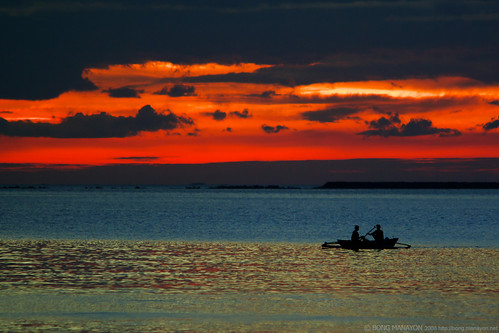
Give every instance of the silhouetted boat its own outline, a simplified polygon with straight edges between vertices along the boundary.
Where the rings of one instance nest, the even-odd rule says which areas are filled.
[[[322,248],[340,248],[356,250],[361,249],[385,249],[406,248],[410,248],[412,245],[401,243],[398,244],[404,247],[396,247],[397,242],[398,242],[398,238],[385,238],[383,242],[379,242],[368,240],[364,240],[357,242],[354,245],[351,240],[337,240],[337,242],[326,242],[322,244]]]

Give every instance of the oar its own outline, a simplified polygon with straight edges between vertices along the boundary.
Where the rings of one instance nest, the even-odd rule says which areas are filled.
[[[411,246],[411,245],[403,243],[398,242],[396,243],[404,246],[406,246],[406,248],[410,248]]]
[[[324,244],[322,244],[322,248],[339,248],[341,247],[338,242],[324,242]]]
[[[374,227],[363,236],[364,239],[371,231],[372,231],[376,228],[376,226]]]

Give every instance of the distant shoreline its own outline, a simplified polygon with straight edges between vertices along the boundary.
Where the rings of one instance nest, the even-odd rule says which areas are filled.
[[[140,185],[128,184],[119,186],[110,184],[92,185],[93,186],[79,184],[69,185],[68,184],[60,185],[0,185],[0,190],[45,190],[54,187],[61,186],[65,187],[80,186],[87,190],[99,190],[110,187],[112,189],[132,188],[136,190],[145,189],[149,187],[173,186],[176,188],[182,188],[193,190],[201,189],[216,190],[289,190],[312,189],[322,190],[326,189],[499,189],[499,182],[394,182],[328,182],[321,186],[271,185],[214,185],[197,183],[188,185]]]
[[[499,182],[328,182],[316,189],[499,189]]]
[[[19,164],[0,163],[0,185],[12,186],[65,185],[106,186],[129,186],[133,185],[148,186],[155,185],[174,186],[182,186],[202,184],[209,186],[225,185],[232,186],[266,186],[270,185],[289,186],[320,187],[326,182],[365,183],[389,183],[392,188],[391,182],[414,182],[499,183],[499,175],[497,168],[499,157],[492,158],[458,159],[454,158],[438,159],[360,159],[338,160],[286,161],[258,161],[224,162],[200,164],[115,164],[90,166]],[[367,185],[363,188],[373,188],[372,184]],[[397,188],[412,188],[406,186]]]

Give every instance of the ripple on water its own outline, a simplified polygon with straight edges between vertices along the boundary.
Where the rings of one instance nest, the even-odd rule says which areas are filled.
[[[41,322],[46,323],[48,319],[43,314],[50,313],[50,318],[59,317],[68,312],[87,323],[95,323],[97,313],[127,313],[145,321],[153,316],[156,321],[168,317],[170,328],[189,320],[207,321],[201,314],[218,322],[252,323],[253,327],[262,322],[285,323],[292,319],[312,325],[325,322],[327,327],[356,324],[360,321],[398,323],[402,320],[448,320],[493,323],[497,319],[498,267],[498,250],[474,248],[413,248],[408,250],[362,251],[357,252],[339,249],[323,250],[316,244],[268,243],[116,241],[39,241],[18,240],[0,242],[0,312],[13,318],[28,311],[42,317]],[[228,330],[241,328],[233,325]]]

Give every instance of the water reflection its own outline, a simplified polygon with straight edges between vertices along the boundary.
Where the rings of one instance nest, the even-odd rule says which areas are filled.
[[[316,245],[276,244],[169,242],[55,241],[39,242],[31,241],[10,241],[1,243],[0,289],[21,292],[35,289],[84,292],[88,290],[99,289],[106,291],[139,288],[161,293],[190,292],[218,293],[223,292],[344,293],[398,293],[413,294],[421,291],[484,294],[497,291],[497,250],[464,248],[452,249],[441,248],[435,249],[387,250],[383,251],[369,250],[357,252],[339,249],[323,250]]]
[[[141,321],[156,316],[162,320],[170,314],[169,327],[185,322],[186,318],[202,321],[209,317],[218,322],[252,322],[252,327],[263,321],[284,324],[294,316],[303,316],[303,324],[312,325],[326,322],[328,327],[355,323],[360,319],[373,321],[415,318],[473,320],[486,323],[494,321],[497,313],[498,271],[498,251],[494,249],[460,248],[419,248],[407,250],[369,250],[356,252],[338,249],[324,250],[317,244],[259,243],[162,242],[117,241],[1,241],[0,246],[0,312],[12,316],[26,312],[39,313],[39,307],[51,313],[52,318],[68,311],[72,313],[105,313],[109,315],[120,313],[136,314]],[[95,323],[96,318],[83,320],[85,323]]]

